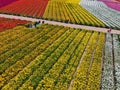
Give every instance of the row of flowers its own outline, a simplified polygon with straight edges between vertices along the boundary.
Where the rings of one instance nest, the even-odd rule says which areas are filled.
[[[120,74],[120,41],[118,37],[119,37],[119,35],[115,35],[114,33],[113,37],[114,49],[114,55],[115,59],[114,57],[115,70],[115,77],[116,81],[115,82],[116,90],[120,90],[120,76],[119,78]]]
[[[47,6],[44,14],[43,17],[44,18],[46,19],[59,21],[66,22],[79,24],[83,24],[87,25],[96,26],[105,27],[105,24],[101,22],[101,21],[91,14],[86,10],[79,5],[77,4],[67,3],[54,1],[50,1]]]
[[[106,37],[105,50],[105,59],[103,65],[102,79],[101,86],[101,90],[106,90],[107,89],[114,90],[114,82],[113,69],[113,60],[112,47],[112,38],[111,34],[107,34]]]
[[[80,5],[84,7],[86,9],[91,13],[94,15],[103,22],[109,27],[118,28],[120,28],[120,12],[112,9],[106,6],[103,2],[97,1],[83,0],[80,2]]]
[[[102,66],[101,68],[102,64],[103,54],[104,48],[105,38],[105,34],[101,33],[99,37],[99,39],[95,53],[94,58],[94,60],[91,68],[90,71],[88,78],[88,80],[86,90],[99,90],[100,88],[101,74],[101,72],[102,68],[101,70]]]
[[[89,80],[89,72],[91,74],[90,70],[93,63],[91,62],[94,62],[93,59],[94,56],[93,56],[95,49],[95,48],[98,43],[97,41],[99,37],[99,34],[96,32],[95,31],[89,41],[84,54],[82,55],[84,55],[80,63],[80,65],[77,70],[76,73],[76,77],[75,75],[74,81],[72,87],[73,90],[79,89],[80,90],[85,90],[83,89],[89,88],[89,81],[92,80],[92,79]],[[93,85],[92,88],[92,89],[96,90],[94,89],[98,90],[95,88],[98,88],[94,85],[96,85],[96,81],[98,80],[96,80],[97,76],[96,79],[94,76],[94,80],[95,82],[91,82],[95,84],[91,84]],[[98,72],[94,71],[94,73],[92,71],[92,74],[96,73]],[[98,58],[100,58],[99,56]],[[94,68],[96,68],[95,66]],[[88,86],[87,84],[88,82]],[[88,90],[90,89],[86,89]]]
[[[120,2],[119,4],[120,0],[99,0],[103,2],[107,5],[107,6],[113,9],[120,11]],[[118,2],[117,3],[117,1],[118,1]]]
[[[53,1],[61,2],[68,3],[74,3],[78,4],[81,0],[50,0]]]
[[[4,47],[7,43],[8,44],[13,41],[17,38],[24,36],[26,33],[27,35],[27,29],[25,33],[24,31],[25,27],[20,26],[16,27],[20,29],[15,30],[17,28],[13,28],[0,33],[0,38],[1,42],[0,43],[0,47]],[[22,29],[23,29],[23,30],[22,31]],[[14,33],[13,31],[14,30]],[[8,39],[8,37],[9,37],[9,38]]]
[[[45,47],[46,45],[49,46],[50,42],[51,43],[56,39],[55,37],[59,37],[63,32],[62,30],[60,33],[59,29],[61,28],[59,28],[53,29],[56,27],[48,25],[47,25],[48,27],[46,27],[46,24],[44,27],[44,25],[39,28],[41,29],[36,30],[38,29],[29,29],[29,32],[32,32],[30,31],[32,30],[33,33],[32,34],[30,39],[27,40],[23,43],[25,44],[21,43],[20,47],[18,45],[16,48],[17,49],[12,50],[8,53],[6,53],[6,57],[9,57],[5,59],[4,63],[0,64],[1,68],[1,70],[0,70],[3,76],[6,72],[8,73],[7,76],[4,77],[4,79],[7,78],[8,80],[12,78],[10,77],[13,77],[17,72],[18,74],[19,69],[23,67],[22,66],[21,64],[23,64],[23,66],[24,66],[29,63],[31,61],[32,57],[35,58],[38,54],[39,53],[41,52],[41,50],[39,51],[39,48],[44,50],[47,47]],[[51,40],[47,41],[46,40],[48,40],[44,37],[45,35],[50,36],[54,35],[52,36],[54,36],[55,39],[54,38],[52,42],[50,41]],[[16,51],[16,54],[11,55],[13,56],[8,55],[14,52],[10,52],[13,51],[15,52]],[[44,45],[44,48],[42,44],[43,42],[44,44],[45,40],[46,42],[48,44]],[[26,45],[28,45],[23,48],[20,48],[24,46],[21,45]],[[22,37],[22,41],[25,38],[27,37]],[[57,33],[59,31],[59,32],[56,36],[56,31]],[[28,43],[30,40],[31,44],[29,42],[29,46]],[[16,50],[18,49],[20,49],[20,51]],[[4,83],[4,81],[0,82],[3,83]],[[52,28],[47,28],[49,27],[51,27]],[[22,51],[27,50],[24,52]],[[24,62],[26,61],[26,64]],[[3,72],[4,70],[5,72],[5,73]],[[20,64],[21,66],[18,65]],[[44,32],[43,30],[44,28]],[[27,58],[28,60],[26,60]],[[17,65],[16,63],[17,61]],[[19,54],[20,53],[22,54]],[[35,54],[35,57],[34,56]],[[28,58],[29,56],[29,59]],[[19,68],[16,68],[17,67]],[[5,81],[6,83],[6,80]]]
[[[66,64],[64,71],[62,71],[62,72],[57,80],[57,84],[56,82],[55,85],[54,89],[57,90],[62,89],[63,90],[67,90],[69,88],[70,89],[71,88],[72,80],[73,80],[76,69],[79,64],[81,56],[82,56],[85,49],[89,40],[91,37],[92,33],[90,32],[89,32],[85,33],[87,32],[83,33],[82,31],[83,35],[80,35],[80,41],[73,53],[72,53],[69,63]]]
[[[13,14],[25,16],[38,17],[38,18],[42,17],[46,8],[48,1],[49,0],[35,0],[37,1],[31,0],[20,0],[16,2],[15,2],[4,7],[0,8],[0,12],[3,13]]]
[[[24,21],[20,20],[9,19],[1,18],[0,16],[0,32],[5,30],[10,29],[18,25],[25,24],[29,22],[22,20]]]
[[[9,79],[11,79],[11,80],[9,80],[9,83],[6,85],[2,89],[10,88],[9,89],[16,89],[16,88],[19,88],[33,74],[36,73],[37,70],[38,70],[38,73],[39,73],[39,69],[42,69],[42,68],[40,68],[41,65],[41,67],[44,66],[45,68],[46,64],[44,64],[45,60],[47,60],[47,58],[51,55],[51,53],[53,53],[61,43],[64,42],[64,40],[71,34],[72,30],[68,30],[65,32],[65,30],[64,30],[65,33],[64,34],[61,33],[63,35],[60,38],[58,38],[59,39],[55,38],[55,36],[57,37],[59,37],[60,35],[57,33],[57,35],[55,35],[55,36],[53,35],[54,37],[52,37],[52,39],[48,40],[49,41],[53,39],[54,40],[54,43],[52,43],[53,41],[49,43],[49,42],[46,42],[47,46],[49,46],[49,47],[45,47],[46,45],[45,44],[41,44],[40,47],[38,48],[39,49],[38,51],[42,49],[43,52],[40,53],[40,55],[38,55],[35,59],[32,59],[32,61],[30,61],[30,63],[28,63],[28,65],[26,67],[22,67],[22,71],[19,72],[19,73],[18,72],[16,73],[17,75],[16,76],[15,75],[13,76],[12,79],[10,78]],[[24,60],[23,66],[24,66],[24,63],[27,63],[26,61]],[[42,75],[42,74],[35,74],[35,75]],[[44,71],[44,70],[41,70],[43,72],[47,71],[46,70]],[[41,47],[44,46],[44,48]],[[13,74],[15,71],[13,71]],[[55,38],[55,39],[53,39],[53,38]],[[57,39],[56,41],[55,39]],[[27,61],[29,61],[28,59]],[[8,77],[10,77],[10,75]],[[15,80],[16,82],[14,82]],[[12,67],[11,70],[12,70]],[[12,84],[12,87],[11,87]],[[70,40],[68,39],[68,40]],[[51,44],[49,45],[49,44]],[[30,55],[30,56],[32,56]],[[44,32],[44,31],[43,32]],[[53,31],[54,32],[54,31]],[[34,51],[34,50],[33,50]],[[32,53],[33,53],[33,52]],[[36,53],[35,53],[36,54]],[[15,68],[15,67],[14,67]],[[18,68],[19,69],[19,68]],[[24,68],[24,69],[23,69]],[[17,73],[18,73],[18,74]],[[15,76],[15,77],[14,76]],[[14,77],[14,78],[13,78]]]
[[[3,1],[5,0],[0,0],[0,7],[2,7],[11,3],[16,1],[18,0],[11,0]]]
[[[65,75],[65,73],[68,73],[64,71],[71,68],[69,67],[72,65],[67,65],[71,62],[73,62],[76,60],[72,61],[74,60],[72,59],[74,55],[72,54],[76,51],[77,51],[78,48],[77,47],[81,41],[82,37],[84,36],[84,32],[79,32],[74,39],[69,45],[67,48],[60,57],[57,61],[52,67],[49,71],[44,77],[43,80],[40,81],[38,86],[37,89],[37,90],[42,89],[48,89],[50,88],[52,90],[53,88],[56,89],[60,89],[65,88],[62,90],[65,90],[66,87],[66,90],[67,90],[69,82],[67,81],[70,80],[70,76],[72,79],[72,75]],[[62,83],[63,80],[65,84],[63,85],[61,85]],[[60,86],[58,87],[57,85],[59,82]],[[65,76],[64,78],[62,77]],[[66,80],[67,82],[64,81]],[[78,33],[78,30],[77,31]]]
[[[14,55],[15,53],[17,56],[17,52],[21,51],[23,48],[26,48],[26,46],[33,42],[35,42],[33,41],[37,39],[38,38],[33,39],[32,36],[33,38],[35,34],[36,36],[36,32],[33,32],[33,29],[30,33],[30,30],[29,33],[24,35],[23,37],[17,38],[16,37],[15,41],[3,46],[4,47],[0,48],[0,55],[1,53],[0,58],[0,65],[2,62],[3,64],[5,60],[9,58],[9,57]],[[16,57],[14,58],[13,56],[13,59],[18,58]],[[25,28],[24,30],[26,30]],[[25,51],[24,53],[26,53]]]
[[[42,43],[41,37],[42,37],[42,33],[40,37],[39,33],[40,35],[41,31],[42,30],[38,30],[36,33],[35,31],[31,29],[30,31],[29,29],[29,33],[22,37],[17,39],[13,42],[9,44],[5,45],[5,47],[3,47],[1,51],[5,52],[1,54],[0,57],[1,57],[0,60],[1,60],[0,65],[1,70],[0,71],[1,73],[6,69],[12,65],[27,54],[35,48],[35,46],[36,46],[40,43],[40,39]],[[43,31],[43,35],[45,34]]]

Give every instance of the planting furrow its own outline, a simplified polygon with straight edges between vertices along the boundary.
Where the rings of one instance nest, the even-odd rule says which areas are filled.
[[[88,72],[90,65],[90,63],[92,59],[93,52],[95,49],[95,47],[97,43],[98,33],[96,32],[94,32],[90,39],[90,40],[87,47],[85,48],[87,48],[85,52],[86,52],[81,62],[79,67],[78,68],[76,72],[76,76],[74,77],[74,81],[71,88],[72,90],[76,89],[80,90],[84,90],[86,86],[86,81]]]
[[[54,88],[54,90],[60,90],[58,89],[67,90],[70,83],[73,77],[73,75],[78,65],[80,59],[83,53],[89,39],[91,35],[91,33],[89,32],[81,32],[84,34],[79,36],[80,40],[80,41],[76,47],[76,49],[75,49],[70,57],[69,62],[64,66],[64,70],[62,70],[62,72],[59,76],[55,83]]]
[[[90,70],[87,83],[86,88],[85,90],[99,90],[100,88],[101,73],[101,69],[102,59],[103,52],[104,48],[103,50],[104,46],[105,38],[105,34],[101,33],[99,37],[98,43],[96,49],[95,54],[93,60],[94,58],[94,60],[90,69]]]
[[[89,81],[89,77],[91,70],[91,68],[94,68],[92,67],[94,63],[94,58],[95,56],[98,43],[100,36],[99,38],[100,34],[101,33],[98,33],[98,37],[96,39],[96,46],[95,46],[93,51],[92,56],[90,63],[90,65],[87,72],[86,79],[86,84],[85,89],[89,89],[89,84],[88,84],[90,80]],[[95,88],[94,85],[93,88]],[[94,71],[94,73],[95,73],[95,72]],[[97,87],[96,86],[96,88],[97,88]]]
[[[80,50],[78,51],[77,53],[79,53],[79,51],[81,52],[81,57],[80,56],[76,56],[76,55],[75,56],[76,56],[76,58],[78,59],[78,61],[76,60],[76,61],[75,60],[73,65],[74,66],[74,63],[76,67],[73,73],[72,73],[72,79],[71,80],[68,87],[68,90],[71,90],[71,87],[72,87],[74,81],[75,76],[76,76],[77,72],[76,72],[78,69],[81,63],[82,58],[83,59],[85,52],[87,48],[86,47],[88,46],[88,44],[93,33],[93,32],[90,32],[86,34],[85,38],[83,40],[78,49],[80,48]],[[77,61],[78,63],[77,64],[75,63]],[[82,51],[80,51],[81,49]],[[72,70],[72,67],[71,70]],[[71,73],[71,72],[70,73]]]

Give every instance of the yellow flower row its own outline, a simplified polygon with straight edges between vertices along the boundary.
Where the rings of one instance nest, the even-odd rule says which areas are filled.
[[[37,40],[42,36],[38,35],[41,33],[41,30],[39,30],[35,32],[33,28],[32,32],[31,32],[30,33],[31,29],[30,31],[29,29],[29,33],[20,38],[15,40],[15,41],[11,43],[6,45],[2,48],[1,49],[0,54],[1,52],[0,61],[0,69],[2,66],[2,69],[0,71],[1,72],[3,71],[8,67],[13,64],[17,61],[19,60],[30,51],[34,48],[36,47],[34,46],[38,44],[36,43],[40,43],[35,41]],[[43,31],[43,35],[45,34]],[[49,32],[49,30],[46,31]],[[10,62],[12,63],[9,63]]]
[[[105,24],[101,21],[86,10],[81,6],[77,4],[66,3],[62,2],[53,1],[49,1],[49,2],[46,9],[44,14],[43,17],[44,18],[46,19],[59,21],[63,22],[67,22],[80,24],[89,25],[96,26],[105,27]]]
[[[72,79],[74,79],[74,84],[73,82],[72,88],[73,90],[87,88],[91,88],[90,85],[93,79],[96,74],[99,74],[95,79],[96,80],[92,83],[93,87],[95,82],[98,84],[100,83],[100,65],[101,61],[97,62],[101,55],[102,49],[101,51],[103,44],[104,34],[100,33],[100,35],[96,32],[82,30],[76,29],[71,29],[66,27],[49,25],[42,25],[37,29],[31,29],[25,30],[20,32],[17,29],[12,31],[14,33],[10,33],[12,34],[22,33],[23,37],[21,37],[17,42],[17,39],[12,42],[19,43],[22,39],[24,43],[21,43],[12,49],[13,48],[9,48],[5,53],[1,55],[5,56],[5,58],[3,62],[1,62],[0,67],[0,86],[1,90],[13,90],[17,89],[22,90],[29,89],[33,90],[38,89],[49,90],[58,89],[67,90]],[[99,39],[98,44],[94,58],[92,65],[92,68],[90,65],[95,47],[97,44],[98,37]],[[78,70],[75,79],[73,77],[77,67],[79,63],[79,61],[81,62]],[[80,61],[83,54],[83,52],[85,52],[85,56],[84,56],[82,61]],[[87,75],[89,70],[88,71],[89,67],[90,67],[91,69],[89,73],[91,74]],[[1,34],[3,37],[8,34],[5,33]],[[12,41],[13,37],[10,39],[6,39],[6,41],[11,39]],[[17,52],[14,54],[10,54],[14,52],[12,51]],[[17,36],[13,36],[15,37],[20,37],[19,35]],[[25,39],[29,37],[28,41]],[[93,72],[96,70],[98,72]],[[99,85],[96,86],[99,87]],[[18,33],[16,31],[17,30],[18,32]]]
[[[69,47],[69,46],[74,39],[78,33],[80,31],[76,30],[72,32],[70,36],[69,34],[69,37],[60,45],[59,46],[54,53],[51,54],[54,56],[56,55],[56,52],[58,54],[56,58],[54,59],[49,57],[48,61],[47,59],[49,65],[53,65],[52,66],[48,73],[45,75],[44,76],[43,80],[39,82],[39,84],[37,88],[37,89],[41,88],[46,89],[50,86],[52,90],[52,87],[54,87],[54,82],[57,78],[59,75],[59,74],[64,67],[64,66],[69,58],[70,56],[69,57],[69,52],[68,52],[67,51]],[[48,79],[52,79],[50,80],[48,82]],[[67,52],[68,54],[67,56]],[[53,79],[55,80],[52,80]]]
[[[55,42],[48,47],[49,48],[45,48],[45,51],[41,53],[41,54],[36,57],[38,58],[33,59],[23,70],[19,72],[19,74],[10,80],[9,79],[9,83],[7,84],[2,88],[3,90],[7,88],[11,89],[15,89],[19,87],[24,83],[24,79],[25,81],[30,75],[31,77],[32,73],[38,69],[39,71],[39,69],[43,69],[38,66],[40,65],[45,62],[43,61],[47,59],[46,58],[50,55],[51,55],[51,54],[59,45],[61,43],[66,39],[68,35],[71,35],[69,34],[73,31],[72,30],[68,30],[68,31],[64,33],[61,37],[56,40],[56,42],[55,39],[53,39]],[[43,28],[43,32],[46,32],[44,30]],[[48,46],[50,44],[48,41]],[[56,36],[59,34],[55,35]],[[40,70],[42,71],[44,70]],[[35,75],[37,75],[36,73]],[[14,82],[15,81],[17,82]]]
[[[82,0],[49,0],[52,1],[62,2],[69,3],[77,3],[77,4]]]
[[[42,81],[40,82],[38,87],[36,88],[39,90],[40,88],[43,89],[48,89],[50,85],[51,89],[50,87],[51,90],[55,87],[55,82],[57,82],[57,78],[58,79],[60,74],[64,71],[65,67],[71,58],[72,53],[73,53],[76,48],[76,45],[79,44],[81,35],[81,31],[80,34],[78,31],[80,30],[75,30],[74,32],[75,34],[72,33],[72,35],[71,33],[72,37],[76,37],[74,38],[69,40],[69,43],[64,44],[63,42],[64,46],[68,44],[70,45],[67,47],[67,48],[60,57],[57,61],[52,67],[49,71],[44,77]]]
[[[1,70],[3,70],[0,72],[2,72],[6,69],[7,69],[4,74],[3,72],[2,75],[0,77],[3,77],[4,75],[4,80],[6,77],[6,80],[5,81],[1,81],[1,83],[4,83],[10,79],[16,74],[20,71],[18,70],[22,70],[25,66],[26,65],[36,57],[38,57],[36,56],[40,54],[39,53],[46,49],[47,46],[48,48],[49,44],[50,44],[64,32],[66,30],[62,31],[64,30],[60,31],[62,30],[59,31],[60,28],[59,27],[53,30],[49,29],[46,29],[49,27],[45,28],[47,27],[43,28],[40,29],[42,30],[41,34],[38,34],[37,36],[38,31],[37,30],[33,30],[36,34],[36,36],[42,37],[43,36],[43,39],[41,38],[36,41],[34,41],[36,42],[28,46],[30,47],[26,49],[33,50],[31,53],[26,53],[28,54],[24,56],[24,58],[19,59],[21,60],[17,59],[10,58],[9,60],[11,60],[8,62],[9,64],[4,66],[3,66]],[[48,36],[50,36],[54,34],[55,34],[52,39],[46,41],[45,43],[44,41],[43,43],[44,36],[42,34],[44,34]],[[9,62],[11,62],[12,59],[14,63],[16,60],[18,60],[16,61],[18,62],[13,65],[11,67]],[[37,47],[37,43],[40,44],[38,43],[42,43],[39,47]],[[44,47],[43,49],[42,45],[43,46],[42,44],[44,43]],[[52,26],[52,29],[56,27]],[[32,46],[33,47],[35,47],[34,51],[33,49]],[[54,33],[53,34],[51,33],[50,32],[50,31]],[[41,39],[42,41],[42,42],[40,41]],[[20,53],[18,52],[17,52],[18,54]],[[49,26],[51,25],[46,25]],[[57,34],[55,33],[58,32]],[[7,72],[7,76],[6,74]],[[46,33],[48,34],[45,34]],[[46,46],[45,44],[46,43]]]
[[[86,89],[87,90],[99,90],[100,89],[100,85],[101,73],[102,71],[101,70],[102,66],[101,68],[102,61],[103,57],[102,59],[103,55],[102,57],[103,51],[105,40],[105,34],[101,33],[99,37],[99,39],[96,50],[94,57],[94,60],[92,66],[90,70],[90,73],[88,77],[88,83]]]
[[[71,56],[71,58],[69,62],[66,66],[65,70],[61,72],[63,73],[60,75],[54,88],[56,90],[61,90],[59,89],[63,90],[67,90],[69,87],[69,85],[73,77],[75,71],[79,63],[81,57],[83,53],[85,48],[86,48],[86,45],[88,41],[91,36],[91,32],[86,32],[83,30],[81,34],[80,32],[81,36],[80,34],[77,38],[76,36],[77,40],[80,40],[79,44],[78,45],[75,50]],[[77,42],[79,41],[75,41]]]
[[[86,48],[88,49],[85,50],[85,54],[80,64],[80,66],[77,71],[77,73],[74,79],[74,82],[72,86],[72,90],[77,90],[75,89],[84,90],[86,87],[87,79],[89,72],[90,65],[93,57],[93,53],[97,43],[97,40],[99,36],[97,32],[94,32],[90,39],[88,43],[88,46]]]

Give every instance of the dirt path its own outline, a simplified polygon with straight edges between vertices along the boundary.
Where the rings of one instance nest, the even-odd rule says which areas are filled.
[[[108,28],[104,28],[89,26],[84,25],[70,24],[59,22],[54,21],[44,20],[44,23],[55,25],[64,26],[74,28],[79,28],[89,30],[102,32],[107,33],[107,32],[109,29]],[[2,17],[14,19],[18,19],[23,20],[32,21],[33,22],[42,20],[43,19],[39,19],[27,17],[20,16],[10,15],[4,14],[0,14],[0,17]],[[116,34],[120,34],[120,31],[118,30],[116,30],[112,29],[111,33]]]

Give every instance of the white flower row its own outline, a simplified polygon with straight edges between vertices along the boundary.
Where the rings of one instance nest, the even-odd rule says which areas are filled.
[[[78,3],[91,13],[98,18],[108,26],[115,27],[116,27],[120,28],[120,12],[112,9],[108,7],[102,2],[98,1],[86,0],[82,0],[80,1],[82,2]]]
[[[105,50],[105,59],[103,65],[102,79],[101,84],[101,90],[114,90],[114,84],[113,71],[113,63],[112,56],[113,58],[112,53],[112,38],[110,34],[107,34],[106,37]]]
[[[115,60],[115,71],[116,85],[116,89],[119,90],[120,90],[120,43],[118,39],[118,35],[113,35],[114,46],[114,50]]]

